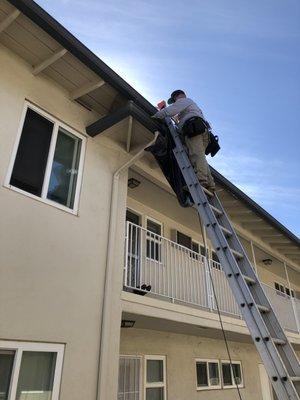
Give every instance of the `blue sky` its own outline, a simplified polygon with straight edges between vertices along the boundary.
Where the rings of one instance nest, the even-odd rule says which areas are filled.
[[[38,0],[40,4],[85,44],[149,100],[155,104],[160,100],[166,98],[173,89],[181,88],[200,105],[214,130],[220,137],[222,151],[210,163],[281,222],[296,234],[300,234],[300,163],[299,159],[300,135],[299,123],[300,115],[300,0],[191,0],[187,2],[180,0],[151,1],[137,0],[114,0],[107,2],[92,0]]]

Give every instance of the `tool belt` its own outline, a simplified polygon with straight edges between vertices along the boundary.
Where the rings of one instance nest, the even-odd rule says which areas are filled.
[[[190,138],[204,133],[210,128],[209,124],[205,120],[200,117],[192,117],[185,122],[182,128],[182,134],[186,137]]]

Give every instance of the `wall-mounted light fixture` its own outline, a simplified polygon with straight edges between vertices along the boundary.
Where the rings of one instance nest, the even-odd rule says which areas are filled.
[[[132,189],[133,189],[139,186],[141,182],[138,180],[134,178],[130,178],[129,180],[128,178],[128,187]]]
[[[262,261],[265,266],[270,266],[272,263],[273,262],[272,259],[268,258],[264,259]]]
[[[135,323],[135,321],[131,320],[122,320],[121,323],[121,328],[133,328],[133,327]]]

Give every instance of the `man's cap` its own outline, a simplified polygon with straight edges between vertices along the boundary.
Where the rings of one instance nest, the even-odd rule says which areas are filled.
[[[185,92],[183,90],[177,89],[179,90],[176,90],[172,92],[170,97],[167,102],[169,104],[173,104],[175,101],[175,99],[178,95],[183,94],[185,95]]]

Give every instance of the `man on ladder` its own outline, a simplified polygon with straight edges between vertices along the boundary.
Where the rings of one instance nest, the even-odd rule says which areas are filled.
[[[183,90],[175,90],[168,101],[169,106],[161,109],[152,117],[154,118],[163,119],[168,116],[171,117],[177,116],[179,130],[182,134],[185,140],[188,150],[190,159],[201,185],[212,192],[215,192],[215,184],[208,164],[206,159],[205,152],[210,140],[210,125],[204,118],[202,111],[193,100],[187,98]]]

